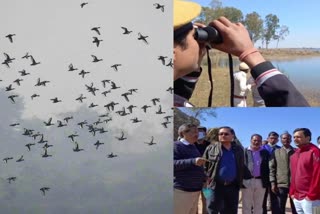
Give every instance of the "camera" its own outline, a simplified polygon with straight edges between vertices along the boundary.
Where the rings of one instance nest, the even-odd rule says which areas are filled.
[[[218,30],[213,27],[207,26],[208,27],[200,28],[195,28],[195,32],[194,36],[195,40],[196,40],[199,42],[212,43],[216,44],[221,43],[223,42],[221,34],[218,31]]]

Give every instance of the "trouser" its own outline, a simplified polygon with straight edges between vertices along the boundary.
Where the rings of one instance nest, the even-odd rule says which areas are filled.
[[[203,191],[201,191],[201,198],[200,196],[201,200],[200,198],[202,205],[202,212],[200,213],[204,214],[207,214],[206,203],[206,199],[203,193]],[[199,213],[199,209],[197,212],[197,214]]]
[[[263,214],[267,214],[267,199],[268,195],[270,195],[271,207],[272,214],[278,214],[280,213],[280,209],[277,201],[277,198],[276,194],[274,194],[271,190],[271,186],[268,186],[268,188],[266,188],[266,190],[263,202]]]
[[[279,214],[285,214],[286,210],[286,204],[288,196],[289,190],[289,188],[281,187],[278,188],[278,193],[276,194],[278,206],[279,206]],[[289,197],[291,209],[292,210],[292,214],[296,214],[295,206],[294,205],[293,200]]]
[[[223,184],[216,184],[216,186],[214,190],[214,192],[210,198],[207,198],[207,210],[208,214],[219,214],[217,213],[224,214],[237,214],[238,208],[239,193],[239,189],[238,185],[234,184],[224,186]]]
[[[242,213],[247,214],[248,214],[252,213],[252,206],[253,208],[253,213],[255,214],[262,214],[263,212],[262,206],[265,193],[265,188],[263,188],[261,179],[253,178],[251,179],[247,179],[242,182],[245,187],[246,188],[242,189]]]
[[[293,199],[297,214],[313,214],[313,208],[320,207],[320,200],[311,201],[304,199],[301,200]]]
[[[188,192],[177,189],[174,189],[174,214],[196,214],[197,210],[199,195],[200,195],[200,191],[194,192]]]

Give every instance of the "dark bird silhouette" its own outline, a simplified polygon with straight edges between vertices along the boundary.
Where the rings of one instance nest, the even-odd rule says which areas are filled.
[[[117,89],[121,87],[117,86],[116,85],[112,80],[111,82],[111,89]]]
[[[69,116],[62,119],[67,123],[69,122],[69,120],[73,119],[73,116]]]
[[[104,91],[100,94],[103,94],[105,96],[109,93],[111,93],[111,90],[108,90]]]
[[[127,90],[132,94],[133,92],[137,93],[137,90],[139,89],[131,89]]]
[[[99,105],[92,103],[87,107],[92,108],[97,107]]]
[[[79,136],[79,135],[75,133],[76,134],[72,134],[67,137],[69,138],[74,142],[75,142],[74,139],[74,138]]]
[[[51,99],[50,100],[54,103],[62,102],[62,100],[60,100],[56,97]]]
[[[44,197],[47,190],[48,191],[51,189],[48,187],[44,187],[40,188],[40,190],[42,193]]]
[[[83,70],[81,70],[78,74],[82,76],[83,79],[87,73],[88,74],[91,72],[87,72]]]
[[[36,145],[33,143],[29,143],[25,145],[28,149],[28,151],[31,151],[31,146]]]
[[[32,135],[34,130],[30,129],[28,129],[24,128],[24,133],[21,135],[30,136]]]
[[[11,58],[7,53],[4,53],[4,54],[6,58],[2,64],[4,64],[8,67],[10,67],[9,64],[10,62],[11,64],[14,59],[15,61],[15,58]]]
[[[165,121],[170,121],[168,120],[174,116],[166,116],[163,118],[167,120]]]
[[[2,160],[5,161],[7,164],[8,160],[10,160],[14,158],[12,157],[7,157]]]
[[[106,87],[106,83],[110,83],[111,80],[103,80],[100,82],[102,82],[104,89]]]
[[[128,95],[132,95],[131,94],[130,92],[127,92],[120,95],[122,96],[126,99],[125,100],[129,102],[129,100]]]
[[[147,45],[148,43],[149,42],[145,39],[149,37],[148,36],[144,36],[140,33],[138,33],[138,37],[139,35],[138,40],[141,40],[144,41]]]
[[[8,182],[11,183],[11,181],[15,181],[16,179],[16,177],[11,177],[7,178]]]
[[[9,126],[14,127],[20,125],[20,123],[12,123],[14,124],[10,124]]]
[[[31,55],[29,55],[28,51],[22,58],[28,59]]]
[[[63,124],[61,120],[57,120],[58,124],[57,128],[58,127],[61,128],[59,127],[67,126],[67,124]]]
[[[73,148],[74,153],[75,152],[85,151],[83,150],[85,149],[79,149],[79,144],[77,142],[73,142],[77,145],[75,146],[77,147]]]
[[[45,85],[51,81],[45,81],[47,80],[41,81],[40,78],[38,78],[38,80],[36,84],[34,85],[37,86],[47,86]]]
[[[103,60],[104,59],[98,59],[97,56],[93,55],[91,55],[93,59],[92,63],[93,62],[95,63]]]
[[[47,143],[42,147],[45,149],[50,148],[48,147],[52,147],[54,146]]]
[[[133,32],[131,31],[130,31],[125,27],[120,27],[124,30],[123,34],[129,34]]]
[[[103,106],[106,107],[109,111],[112,110],[113,111],[114,110],[114,106],[120,104],[118,103],[113,102],[115,101],[111,101],[111,102]]]
[[[127,138],[124,137],[124,132],[122,130],[121,134],[122,132],[121,137],[114,137],[120,141],[127,139]]]
[[[49,155],[47,151],[47,148],[44,148],[45,153],[42,155],[43,158],[52,157],[52,155]]]
[[[158,59],[159,60],[161,61],[164,66],[165,64],[165,58],[167,58],[167,56],[159,56]]]
[[[99,29],[101,28],[99,27],[94,27],[90,29],[93,31],[94,31],[99,35],[101,35]]]
[[[167,112],[163,112],[160,104],[158,110],[156,113],[157,114],[165,114]]]
[[[131,114],[133,112],[133,108],[136,108],[138,106],[131,105],[127,107],[127,108]]]
[[[157,105],[157,102],[160,102],[160,98],[155,98],[151,99],[151,100],[153,104],[153,105]]]
[[[118,71],[118,67],[122,65],[123,64],[115,64],[109,67],[113,68],[115,71]]]
[[[16,162],[20,162],[24,161],[23,156],[22,154],[21,157],[17,160],[16,161]]]
[[[16,36],[16,34],[9,34],[5,36],[5,37],[9,39],[10,42],[13,43],[13,36]]]
[[[152,135],[151,140],[150,142],[144,142],[150,146],[157,144],[152,141],[154,141],[154,137]]]
[[[168,91],[171,95],[173,92],[174,88],[170,86],[166,91]]]
[[[32,136],[34,140],[39,136],[41,135],[39,132],[32,135]]]
[[[44,136],[45,135],[41,134],[41,138],[40,139],[37,143],[42,144],[48,142],[47,140],[44,140]]]
[[[52,123],[52,117],[50,117],[47,123],[45,120],[44,124],[47,126],[51,126],[55,124]]]
[[[78,98],[74,99],[82,103],[84,99],[85,99],[87,98],[82,95],[84,94],[81,94]]]
[[[98,150],[98,147],[103,144],[105,143],[101,143],[98,139],[97,141],[94,145],[96,146],[96,150]]]
[[[135,123],[142,122],[142,120],[140,120],[136,117],[130,120],[134,121],[132,122]]]
[[[24,69],[21,71],[17,71],[22,75],[20,76],[25,76],[30,74],[31,73],[27,73]]]
[[[106,124],[110,121],[112,121],[112,118],[108,118],[102,121],[106,123]]]
[[[40,64],[40,62],[36,62],[32,55],[30,56],[31,58],[32,63],[29,65],[34,66]]]
[[[109,113],[104,114],[98,116],[101,118],[110,116],[109,115]]]
[[[96,96],[95,91],[100,90],[98,89],[94,87],[93,88],[93,83],[91,83],[91,86],[89,86],[85,84],[85,86],[86,86],[88,91],[90,92],[95,96]]]
[[[95,43],[98,48],[100,44],[100,42],[104,41],[97,38],[98,37],[93,37],[93,39],[92,43]]]
[[[14,98],[19,96],[17,95],[11,95],[7,97],[10,99],[11,99],[12,102],[15,103],[15,99]]]
[[[19,86],[20,86],[20,82],[24,80],[23,79],[19,79],[19,78],[13,81],[13,82],[17,84]]]
[[[92,123],[94,124],[92,125],[96,125],[96,126],[102,123],[103,123],[100,118],[96,121]]]
[[[145,113],[146,113],[148,107],[149,108],[152,106],[145,105],[141,107],[141,110],[142,108]]]
[[[31,98],[33,101],[33,98],[38,97],[39,97],[41,96],[37,94],[33,94],[32,96],[31,94]]]
[[[108,158],[114,158],[118,156],[119,155],[116,155],[111,152],[112,153],[108,154]]]
[[[168,64],[165,65],[168,66],[169,66],[173,68],[173,63],[171,58]]]
[[[5,91],[10,91],[16,89],[12,87],[12,84],[10,84],[10,85],[6,87]]]
[[[71,64],[73,63],[69,64],[68,69],[69,67],[68,71],[71,71],[78,70],[78,68],[74,68],[73,64]]]
[[[167,125],[167,124],[172,123],[167,121],[162,123],[161,124],[165,127],[163,128],[168,128]]]
[[[154,5],[156,9],[160,9],[163,13],[164,11],[164,6],[166,5],[161,5],[157,3],[154,3],[156,4],[152,4]]]
[[[102,134],[107,132],[109,131],[105,130],[103,127],[99,129],[99,133]]]
[[[84,2],[80,4],[81,8],[83,8],[86,4],[87,6],[88,2]]]
[[[87,123],[86,119],[85,121],[82,121],[76,124],[79,125],[82,129],[83,127],[83,125],[87,124]]]

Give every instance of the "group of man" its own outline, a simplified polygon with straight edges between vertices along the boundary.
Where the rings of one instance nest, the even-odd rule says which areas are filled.
[[[234,130],[230,127],[225,126],[218,129],[218,139],[210,142],[204,141],[203,132],[207,129],[191,124],[184,124],[178,129],[179,138],[174,144],[174,214],[197,214],[197,207],[200,193],[206,193],[201,197],[206,199],[202,204],[206,208],[203,213],[214,214],[212,213],[236,214],[238,210],[239,192],[242,191],[242,213],[247,214],[252,213],[256,214],[267,213],[268,209],[267,202],[270,197],[272,214],[285,214],[286,203],[289,195],[292,213],[298,213],[311,214],[313,209],[320,206],[320,149],[311,142],[311,131],[306,128],[298,128],[293,131],[293,136],[296,149],[291,146],[292,137],[287,131],[280,136],[282,147],[278,146],[279,135],[275,132],[269,132],[266,144],[262,145],[262,136],[254,133],[251,137],[250,147],[245,148],[237,142]]]

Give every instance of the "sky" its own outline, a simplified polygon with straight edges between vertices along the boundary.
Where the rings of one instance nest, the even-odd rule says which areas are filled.
[[[244,18],[246,14],[254,12],[254,11],[258,13],[263,20],[267,14],[272,14],[277,15],[280,21],[279,24],[288,26],[290,32],[288,36],[284,40],[279,42],[279,48],[299,48],[303,47],[320,48],[319,41],[320,36],[319,21],[320,15],[318,10],[320,3],[316,0],[301,1],[293,0],[280,0],[282,1],[274,0],[255,1],[247,0],[221,0],[223,7],[234,7],[239,9],[243,12]],[[211,0],[193,0],[203,6],[209,6]],[[277,43],[273,42],[268,46],[271,48],[275,48]],[[256,46],[261,45],[261,42],[257,41]]]
[[[170,118],[166,128],[161,124],[167,120],[163,117],[172,115],[172,94],[167,90],[172,84],[172,68],[166,65],[172,57],[172,14],[171,1],[167,0],[161,1],[165,6],[164,12],[158,11],[150,0],[128,1],[113,1],[112,5],[106,1],[89,1],[82,9],[79,1],[43,1],[39,0],[23,1],[14,0],[2,3],[0,10],[0,24],[2,28],[0,35],[1,63],[5,61],[5,52],[13,59],[9,66],[0,63],[0,94],[1,110],[0,139],[2,148],[0,152],[0,201],[1,213],[142,213],[170,213],[172,209],[172,124]],[[45,152],[39,136],[34,138],[23,134],[26,128],[33,130],[31,135],[39,133],[53,146],[47,149],[48,158],[41,157]],[[81,127],[76,124],[84,121],[108,132],[92,134],[87,126]],[[33,56],[38,65],[30,66],[31,58],[27,59],[21,58],[27,53]],[[117,103],[112,111],[103,106],[113,101]],[[44,86],[35,86],[39,78],[43,81],[50,81]],[[86,85],[97,89],[95,95],[86,90]],[[138,89],[128,96],[128,102],[123,95],[131,89]],[[94,37],[102,40],[99,47],[92,43]],[[81,94],[87,98],[81,103],[75,99]],[[122,26],[127,28],[133,32],[124,36]],[[40,187],[50,187],[49,191],[42,195]],[[158,59],[159,55],[166,56],[164,66]],[[82,69],[89,73],[83,78],[78,74]],[[146,37],[148,44],[138,39],[140,34]],[[93,63],[92,55],[96,56],[103,61]],[[114,64],[121,64],[116,72],[110,66]],[[98,140],[103,143],[97,150],[94,145]],[[4,36],[14,34],[12,43]],[[68,71],[70,63],[79,70]],[[106,156],[112,152],[118,157],[110,159]],[[30,74],[24,77],[18,72],[24,70]],[[45,126],[44,122],[48,122],[52,118],[53,126]],[[130,105],[135,106],[131,114],[126,108]],[[141,108],[144,104],[150,106],[145,113]],[[121,116],[116,112],[124,109],[127,114]],[[72,134],[78,135],[73,142],[68,136]],[[111,81],[121,88],[111,89]],[[83,151],[75,152],[76,142]],[[62,102],[54,103],[50,100],[56,97]],[[99,27],[100,35],[90,28]],[[30,143],[34,144],[29,152],[26,145]],[[58,128],[58,120],[62,121],[64,127]],[[9,177],[16,177],[16,181],[8,182]],[[119,141],[122,131],[126,139]],[[103,87],[102,80],[111,80]],[[159,102],[152,103],[152,98],[159,98]],[[2,160],[7,157],[13,157],[6,163]],[[73,117],[69,122],[63,121],[67,117]],[[8,97],[12,95],[16,96],[12,102]],[[132,123],[136,117],[142,122]],[[153,136],[155,145],[149,146]],[[16,162],[23,155],[24,162]],[[41,96],[31,99],[33,93]],[[19,86],[14,80],[22,79]],[[108,122],[98,123],[106,119],[113,119]],[[6,90],[11,85],[14,89],[10,91]],[[104,96],[100,93],[111,90]],[[97,107],[89,107],[92,103]]]
[[[293,135],[293,131],[297,128],[309,128],[312,134],[312,142],[316,143],[317,136],[320,136],[320,127],[318,123],[320,119],[320,108],[301,108],[291,107],[289,108],[211,108],[216,113],[216,117],[204,115],[205,119],[200,119],[201,121],[200,125],[210,128],[225,126],[231,126],[235,131],[236,135],[243,145],[246,147],[250,145],[250,138],[252,134],[260,134],[266,140],[270,131],[276,131],[279,135],[286,131]],[[277,145],[281,145],[280,140]],[[294,146],[294,142],[291,142],[292,146]]]

